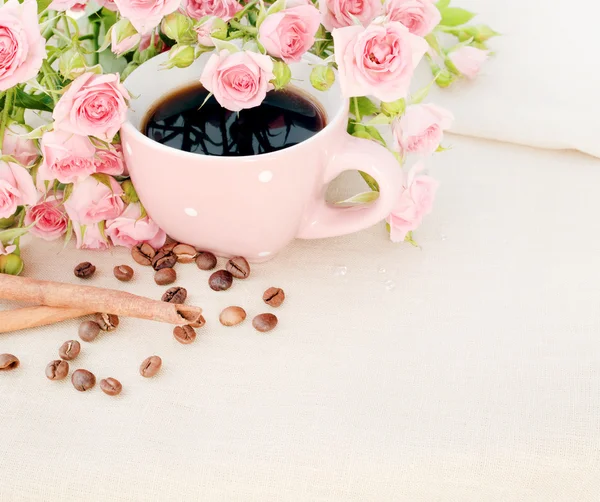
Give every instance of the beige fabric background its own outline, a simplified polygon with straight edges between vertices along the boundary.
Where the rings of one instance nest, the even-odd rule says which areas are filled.
[[[453,149],[434,159],[432,169],[442,182],[436,209],[416,235],[421,249],[388,243],[382,225],[352,236],[322,241],[297,241],[275,261],[255,267],[252,278],[219,295],[207,289],[207,274],[190,265],[178,267],[180,284],[190,288],[190,301],[205,306],[208,323],[194,344],[185,347],[174,341],[167,326],[124,319],[121,329],[85,345],[74,367],[85,367],[100,377],[112,376],[121,380],[125,389],[121,398],[108,398],[97,388],[86,394],[76,392],[69,382],[46,381],[44,369],[63,341],[76,337],[76,323],[0,336],[0,351],[18,354],[23,364],[19,370],[0,375],[0,501],[52,500],[129,501],[199,500],[224,501],[336,500],[594,502],[600,498],[599,252],[600,161],[579,154],[544,151],[452,136]],[[75,281],[71,271],[76,263],[89,258],[99,266],[95,285],[120,287],[111,274],[112,266],[130,261],[123,250],[102,254],[28,245],[24,251],[30,277]],[[272,334],[256,334],[248,323],[232,330],[218,325],[218,310],[230,304],[242,304],[251,315],[263,310],[261,292],[270,285],[283,286],[289,298],[278,313],[281,325]],[[158,298],[163,290],[152,284],[150,271],[136,266],[137,275],[129,290]],[[153,353],[164,358],[164,370],[153,380],[142,379],[136,371],[140,362]]]

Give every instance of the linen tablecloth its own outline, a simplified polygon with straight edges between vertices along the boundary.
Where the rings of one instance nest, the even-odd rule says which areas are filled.
[[[119,329],[83,346],[72,368],[85,367],[101,378],[113,375],[124,383],[123,395],[112,399],[96,388],[87,394],[75,391],[69,381],[50,382],[43,372],[63,341],[76,338],[77,322],[0,336],[0,352],[15,353],[23,363],[18,370],[0,375],[0,500],[162,501],[166,500],[249,501],[311,500],[330,501],[597,501],[600,497],[600,314],[599,161],[581,154],[547,151],[451,136],[452,149],[432,161],[432,173],[442,181],[435,211],[415,234],[421,248],[389,243],[382,224],[356,235],[319,241],[297,241],[273,261],[253,268],[252,277],[219,294],[208,289],[207,274],[190,265],[178,265],[179,283],[190,290],[189,302],[205,307],[207,323],[191,346],[177,344],[168,326],[124,319]],[[71,268],[86,259],[99,267],[93,285],[126,288],[112,277],[112,266],[131,262],[125,250],[97,253],[28,244],[23,250],[28,276],[76,282]],[[234,329],[220,326],[216,317],[222,307],[239,304],[251,315],[267,310],[260,296],[272,284],[286,289],[287,301],[277,312],[281,323],[271,334],[257,334],[248,322]],[[151,271],[135,265],[136,278],[126,289],[158,299],[164,289],[153,284]],[[139,362],[155,353],[165,361],[160,375],[148,380],[138,375]]]

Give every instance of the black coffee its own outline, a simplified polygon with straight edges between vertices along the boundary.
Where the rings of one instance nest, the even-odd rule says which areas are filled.
[[[238,112],[232,112],[220,106],[213,95],[202,105],[208,95],[208,91],[198,84],[175,92],[162,99],[149,113],[142,129],[145,135],[158,142],[177,149],[200,154],[220,156],[246,156],[273,152],[293,146],[312,137],[326,126],[326,122],[324,114],[320,107],[298,90],[290,89],[269,92],[260,106]]]

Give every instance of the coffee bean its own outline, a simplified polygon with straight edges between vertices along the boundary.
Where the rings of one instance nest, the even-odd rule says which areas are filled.
[[[0,354],[0,371],[7,371],[17,369],[20,363],[19,359],[15,356],[11,354]]]
[[[184,303],[187,297],[187,290],[182,287],[172,287],[167,290],[163,295],[161,300],[169,303],[180,304]]]
[[[273,329],[277,326],[278,320],[276,316],[270,313],[264,313],[258,315],[253,319],[252,323],[254,328],[261,332],[267,332]]]
[[[177,278],[177,274],[174,268],[164,268],[156,271],[154,279],[156,284],[162,286],[174,283]]]
[[[178,260],[172,251],[163,252],[165,251],[159,251],[155,256],[152,262],[152,265],[155,270],[159,270],[165,268],[173,268]]]
[[[47,365],[45,372],[46,377],[50,380],[61,380],[65,378],[68,374],[69,370],[69,365],[67,361],[61,360],[54,360]]]
[[[221,291],[229,289],[231,287],[233,280],[233,275],[228,271],[224,270],[220,270],[213,273],[209,278],[209,285],[212,290],[217,291]]]
[[[152,377],[156,375],[160,369],[162,365],[162,359],[158,356],[150,356],[141,363],[140,369],[140,373],[143,377],[148,378]]]
[[[235,278],[239,279],[243,279],[247,278],[250,274],[250,266],[245,258],[237,256],[239,257],[234,257],[229,260],[226,265],[226,270],[230,272]]]
[[[152,265],[152,261],[156,255],[156,251],[149,244],[145,243],[141,243],[134,247],[133,247],[131,251],[132,257],[137,263],[144,266],[148,266]]]
[[[107,378],[100,381],[99,385],[102,391],[106,394],[110,396],[115,396],[120,394],[122,390],[122,384],[117,380],[113,378]]]
[[[285,293],[281,288],[271,287],[264,292],[263,297],[263,301],[267,304],[273,307],[279,307],[283,303],[285,299]]]
[[[234,326],[239,324],[244,321],[246,317],[246,313],[244,309],[240,307],[236,306],[231,306],[224,309],[221,313],[219,317],[220,322],[225,326]]]
[[[206,251],[200,251],[196,258],[196,263],[198,267],[202,270],[211,270],[215,268],[217,263],[217,259],[214,254]]]
[[[184,319],[189,322],[187,323],[194,328],[203,327],[206,322],[202,315],[195,312],[183,310],[178,310],[178,314]]]
[[[75,267],[74,271],[74,275],[79,278],[83,279],[87,279],[93,276],[97,268],[89,262],[83,262]]]
[[[173,251],[173,249],[180,243],[169,237],[168,236],[166,241],[164,245],[158,250],[167,253]]]
[[[113,331],[117,328],[119,324],[119,317],[113,314],[100,313],[95,314],[95,321],[99,326],[101,330],[106,331]]]
[[[83,369],[79,369],[72,373],[71,379],[72,383],[76,390],[83,392],[89,390],[95,386],[96,381],[96,377],[92,373],[87,370]]]
[[[100,325],[96,322],[87,320],[81,323],[78,330],[79,337],[84,341],[88,342],[92,342],[98,335],[100,331]]]
[[[114,267],[113,272],[115,277],[120,281],[125,282],[129,282],[133,278],[134,272],[132,268],[126,265],[122,265]]]
[[[196,332],[192,326],[188,325],[184,325],[182,326],[176,326],[173,330],[173,334],[175,339],[179,342],[183,344],[189,344],[195,341],[196,337]]]
[[[178,262],[183,263],[192,263],[196,259],[197,253],[196,249],[192,246],[185,244],[179,244],[173,248],[173,252],[176,256]]]
[[[64,343],[59,349],[59,357],[64,360],[69,361],[75,359],[79,354],[81,350],[81,347],[79,342],[75,340],[71,340]]]

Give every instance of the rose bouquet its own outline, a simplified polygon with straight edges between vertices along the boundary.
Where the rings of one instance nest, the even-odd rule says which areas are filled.
[[[441,148],[443,133],[452,123],[451,113],[424,101],[433,83],[445,88],[463,77],[474,78],[489,55],[486,41],[497,34],[487,26],[468,24],[475,14],[449,5],[449,0],[384,0],[319,0],[317,5],[308,0],[97,0],[97,4],[74,0],[7,1],[0,8],[0,272],[19,274],[24,266],[20,258],[20,237],[28,232],[44,240],[72,239],[74,233],[78,248],[104,249],[112,245],[131,247],[143,241],[158,249],[167,237],[145,211],[129,178],[120,145],[119,131],[132,98],[122,82],[135,68],[161,52],[169,51],[165,69],[190,66],[202,53],[213,53],[198,79],[222,106],[234,112],[260,105],[269,91],[286,87],[292,78],[288,64],[301,60],[308,51],[320,57],[321,63],[312,67],[311,82],[317,90],[327,90],[337,77],[344,96],[350,99],[349,134],[386,145],[395,155],[404,174],[403,189],[387,222],[392,240],[414,242],[412,232],[432,208],[437,182],[423,172],[425,159]],[[410,89],[414,71],[421,61],[430,66],[433,75],[430,84],[419,90]],[[342,202],[349,204],[366,204],[377,198],[377,182],[362,172],[370,191]]]

